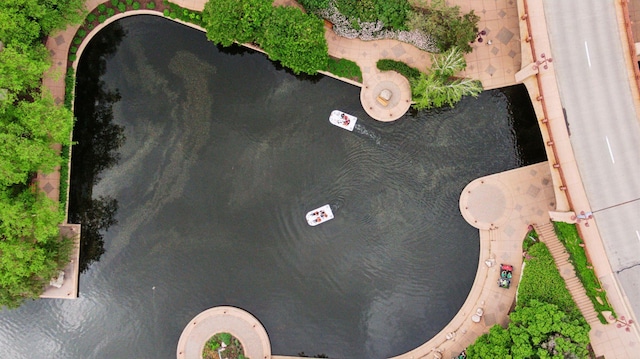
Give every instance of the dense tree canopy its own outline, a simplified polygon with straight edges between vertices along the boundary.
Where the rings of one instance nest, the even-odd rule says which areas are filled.
[[[209,0],[205,5],[203,12],[203,16],[204,26],[207,32],[207,38],[213,42],[225,46],[229,46],[235,42],[242,43],[246,43],[255,42],[262,33],[262,28],[266,19],[270,16],[272,9],[271,0]]]
[[[327,68],[328,56],[328,46],[325,39],[323,21],[316,16],[303,13],[300,9],[292,7],[275,7],[271,16],[267,19],[263,37],[259,41],[260,46],[266,51],[270,59],[278,61],[284,66],[292,69],[294,73],[298,74],[302,72],[309,74],[315,74],[319,70]]]
[[[52,148],[53,143],[68,144],[73,121],[72,113],[67,109],[57,106],[46,89],[41,86],[43,73],[49,68],[49,55],[44,46],[44,39],[54,30],[64,28],[69,22],[79,22],[83,16],[83,0],[2,0],[0,4],[0,51],[0,127],[0,306],[15,307],[28,298],[35,298],[42,293],[45,285],[68,261],[72,242],[67,239],[60,239],[58,226],[64,218],[64,214],[57,204],[38,191],[31,181],[37,171],[50,172],[61,163],[61,158]]]
[[[553,304],[533,300],[528,304],[511,313],[508,330],[496,325],[490,329],[490,332],[479,337],[476,342],[467,348],[467,358],[484,358],[488,359],[499,358],[556,358],[561,359],[569,357],[578,358],[588,358],[587,346],[589,342],[589,327],[583,319],[571,319],[569,315]]]
[[[294,7],[272,7],[270,0],[210,0],[205,6],[203,13],[203,21],[207,34],[208,39],[224,46],[228,46],[235,42],[242,43],[252,42],[257,44],[266,52],[270,59],[277,61],[297,74],[301,73],[314,74],[319,70],[326,69],[328,60],[328,48],[324,34],[323,21],[315,15],[305,13]]]

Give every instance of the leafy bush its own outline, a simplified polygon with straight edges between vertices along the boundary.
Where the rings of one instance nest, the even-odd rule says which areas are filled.
[[[173,19],[177,18],[177,14],[176,13],[172,11],[173,12],[170,12],[169,16],[172,20]]]
[[[76,46],[71,46],[69,52],[73,54],[77,53],[78,49],[78,47]]]
[[[528,253],[531,259],[526,260],[526,265],[523,271],[523,277],[519,284],[518,291],[518,303],[527,303],[532,300],[536,300],[556,305],[563,311],[567,313],[573,318],[582,317],[566,286],[564,280],[561,276],[549,251],[544,243],[538,242],[530,247]]]
[[[360,68],[357,63],[350,60],[344,59],[339,59],[329,58],[327,67],[327,71],[335,75],[346,78],[356,80],[354,81],[362,82],[362,73]]]
[[[87,34],[85,30],[83,29],[79,29],[77,32],[77,36],[81,38],[84,38],[86,35]]]
[[[107,8],[105,4],[103,3],[101,4],[99,4],[97,8],[98,12],[99,13],[103,13],[105,12]]]
[[[553,304],[533,300],[526,306],[518,309],[510,314],[510,322],[507,330],[503,329],[499,324],[494,325],[487,334],[480,336],[476,342],[466,348],[467,358],[580,358],[589,358],[588,346],[589,342],[589,326],[583,318],[573,319]]]
[[[414,102],[414,107],[419,110],[435,107],[440,107],[446,104],[452,107],[461,100],[463,96],[472,96],[477,97],[483,90],[481,83],[478,81],[466,78],[454,78],[453,75],[464,69],[466,65],[462,52],[455,47],[453,47],[441,54],[432,54],[432,65],[429,74],[420,74],[419,78],[410,80],[412,95]]]
[[[165,17],[169,17],[170,11],[169,9],[165,9],[163,10],[163,14]]]
[[[111,17],[115,15],[115,10],[112,8],[108,8],[107,11],[107,17]]]
[[[379,20],[383,23],[385,28],[390,28],[400,30],[406,30],[406,24],[407,16],[411,8],[407,0],[336,0],[335,4],[340,13],[346,17],[352,24],[354,28],[359,29],[359,22],[375,22]],[[311,5],[313,7],[315,4],[315,0]],[[327,5],[321,8],[327,8]]]
[[[86,21],[89,23],[90,23],[96,20],[96,15],[92,13],[91,13],[87,15]]]
[[[148,2],[146,6],[147,8],[152,10],[155,9],[156,5],[154,2]]]
[[[125,0],[126,5],[128,6],[132,6],[132,5],[134,1],[132,0]]]
[[[413,11],[409,12],[407,20],[408,29],[421,31],[434,37],[437,45],[441,52],[447,51],[453,47],[457,47],[466,53],[471,52],[472,49],[470,43],[475,40],[478,33],[477,25],[480,19],[473,10],[467,14],[461,15],[459,6],[450,7],[446,5],[445,0],[432,0],[430,5],[421,0],[419,7],[415,7]]]
[[[207,32],[207,38],[216,44],[220,44],[224,46],[230,46],[233,42],[244,43],[255,42],[262,36],[263,30],[263,26],[267,18],[270,17],[273,10],[270,0],[211,0],[206,3],[202,14],[204,26]]]
[[[87,24],[87,28],[90,30],[94,29],[95,25],[94,27],[94,24],[90,23],[91,24]]]
[[[276,7],[269,18],[265,21],[263,37],[257,41],[272,60],[280,61],[282,65],[289,68],[296,74],[302,73],[315,74],[320,70],[327,67],[328,57],[328,48],[324,34],[324,22],[314,15],[303,13],[300,9],[292,7]]]
[[[587,257],[583,247],[584,243],[580,237],[575,225],[561,222],[554,222],[555,231],[560,241],[562,242],[570,256],[569,260],[573,264],[576,274],[586,291],[596,310],[599,314],[598,317],[603,324],[608,323],[602,313],[605,311],[609,311],[616,315],[607,298],[606,293],[603,289]]]
[[[390,59],[380,59],[376,64],[377,68],[382,71],[395,71],[399,73],[405,77],[410,80],[419,78],[421,72],[419,70],[409,66],[403,62]]]
[[[71,54],[68,56],[68,60],[71,62],[75,61],[76,59],[76,54]]]
[[[111,5],[115,7],[117,7],[118,3],[119,5],[119,0],[110,0]]]
[[[82,39],[81,38],[76,36],[77,37],[74,37],[72,42],[74,42],[72,43],[78,45],[82,43]]]
[[[117,6],[119,12],[124,13],[126,10],[126,5],[123,3],[119,3]]]
[[[319,10],[328,8],[329,4],[329,0],[299,0],[298,3],[304,7],[307,12],[315,12]]]
[[[106,15],[99,15],[98,18],[99,23],[104,23],[106,21],[107,17]]]
[[[141,5],[140,4],[139,2],[135,1],[134,3],[133,1],[132,8],[134,10],[139,10]]]

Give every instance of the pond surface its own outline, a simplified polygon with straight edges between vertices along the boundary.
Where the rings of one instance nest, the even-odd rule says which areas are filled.
[[[135,16],[115,22],[98,35],[83,54],[78,72],[75,139],[69,221],[84,223],[80,299],[31,301],[17,310],[0,312],[0,358],[175,358],[176,343],[186,323],[201,311],[219,305],[234,305],[255,314],[269,333],[274,355],[325,354],[333,358],[384,358],[412,350],[439,332],[459,310],[471,287],[477,267],[479,250],[478,232],[463,220],[457,206],[462,187],[477,177],[545,160],[534,114],[523,86],[483,92],[478,99],[466,98],[455,109],[410,114],[389,125],[370,119],[359,104],[359,88],[326,77],[298,78],[269,62],[264,55],[237,48],[221,52],[199,32],[157,17]],[[329,203],[337,218],[314,228],[306,225],[305,212]],[[359,117],[354,133],[330,125],[328,114],[338,108]]]

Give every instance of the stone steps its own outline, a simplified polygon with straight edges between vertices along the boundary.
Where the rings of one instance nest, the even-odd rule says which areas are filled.
[[[582,284],[575,274],[575,270],[571,270],[569,274],[561,274],[565,281],[565,285],[571,294],[574,301],[584,317],[589,324],[594,324],[599,323],[598,314],[595,310],[593,304],[587,294]],[[541,225],[535,225],[534,227],[538,235],[541,242],[545,243],[551,254],[557,267],[560,268],[569,264],[569,256],[564,245],[560,242],[555,233],[554,228],[552,223],[548,223]]]

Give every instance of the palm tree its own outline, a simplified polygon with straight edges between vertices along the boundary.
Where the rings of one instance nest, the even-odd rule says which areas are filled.
[[[422,73],[418,78],[411,81],[412,91],[414,103],[414,107],[419,110],[442,106],[446,104],[452,107],[465,96],[470,95],[476,97],[483,91],[482,84],[478,81],[466,78],[457,78],[453,76],[466,68],[466,62],[463,53],[457,47],[453,47],[449,50],[440,54],[432,54],[432,66],[428,74]]]

